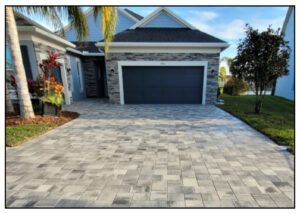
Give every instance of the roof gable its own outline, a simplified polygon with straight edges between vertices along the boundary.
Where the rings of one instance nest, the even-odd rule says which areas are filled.
[[[186,26],[176,20],[168,14],[162,11],[159,15],[158,13],[157,16],[150,21],[146,23],[141,27],[146,28],[186,28]]]
[[[97,18],[96,22],[95,22],[92,10],[88,10],[90,11],[87,11],[86,16],[88,24],[89,32],[88,41],[98,41],[104,38],[101,30],[102,26],[102,19],[101,15],[97,17]],[[122,9],[118,8],[118,16],[117,23],[115,31],[115,33],[118,33],[125,30],[129,28],[133,25],[138,21]],[[70,41],[77,41],[77,34],[73,27],[68,26],[65,30],[66,39]]]
[[[156,10],[138,22],[129,29],[144,28],[156,27],[167,28],[186,28],[195,29],[195,27],[188,23],[184,20],[182,19],[170,10],[169,9],[164,7],[161,7]]]

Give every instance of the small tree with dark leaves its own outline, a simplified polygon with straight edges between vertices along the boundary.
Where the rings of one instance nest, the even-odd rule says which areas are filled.
[[[233,76],[244,80],[255,90],[256,99],[255,106],[255,113],[260,113],[263,101],[266,94],[266,90],[271,88],[274,82],[279,77],[288,74],[288,63],[290,48],[284,40],[284,35],[280,34],[279,28],[276,32],[270,26],[266,31],[260,32],[246,24],[246,37],[242,40],[240,42],[237,49],[237,56],[233,60],[231,67],[231,72]]]

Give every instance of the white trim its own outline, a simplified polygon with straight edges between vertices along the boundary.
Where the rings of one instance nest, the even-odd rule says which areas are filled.
[[[82,51],[82,52],[72,48],[67,47],[66,49],[67,51],[75,53],[82,56],[103,56],[106,54],[102,53],[95,53]]]
[[[188,47],[146,47],[148,48],[142,47],[112,47],[114,48],[110,48],[109,53],[219,53],[223,50],[220,48],[208,48]]]
[[[229,47],[229,44],[227,43],[203,43],[197,42],[199,43],[193,42],[112,42],[111,44],[110,42],[110,47],[201,47],[220,48],[225,48]],[[104,46],[104,42],[97,42],[95,45],[99,47],[103,47]]]
[[[132,29],[136,29],[137,27],[141,27],[148,23],[159,15],[160,13],[165,12],[172,17],[177,21],[181,23],[187,27],[194,30],[195,29],[196,29],[195,27],[184,20],[174,13],[169,9],[165,7],[160,7],[141,20],[131,27],[129,28]]]
[[[75,59],[76,63],[77,74],[80,82],[80,92],[82,93],[84,90],[83,79],[82,68],[82,64],[80,59],[76,57]]]
[[[33,35],[45,37],[48,39],[50,39],[56,42],[64,45],[70,47],[75,48],[76,46],[76,45],[60,37],[53,33],[48,32],[44,30],[34,26],[19,26],[17,27],[18,33],[26,33],[28,32],[32,34]]]
[[[228,43],[181,43],[183,42],[173,43],[143,42],[114,42],[110,44],[110,53],[219,53],[229,47]],[[100,42],[96,43],[97,48],[104,46],[104,42]]]
[[[208,62],[206,61],[118,61],[118,74],[119,80],[120,100],[120,104],[124,106],[124,95],[123,76],[123,72],[122,67],[125,66],[177,66],[198,67],[204,67],[203,89],[202,92],[202,104],[204,105],[206,102],[206,96],[207,76]]]
[[[118,8],[119,11],[125,15],[126,15],[134,21],[136,22],[140,21],[135,17],[133,16],[129,13],[123,9]]]
[[[67,74],[66,72],[65,65],[65,61],[62,59],[57,59],[58,62],[61,63],[60,70],[64,88],[65,102],[68,106],[69,105],[71,104],[71,100],[70,96],[71,98],[70,92],[68,88]]]
[[[31,24],[34,26],[32,27],[37,27],[42,29],[51,33],[54,33],[45,27],[36,22],[28,17],[24,15],[23,14],[16,11],[14,11],[14,13],[15,15],[20,17],[21,18],[25,19],[27,21]],[[19,27],[18,25],[17,27]]]

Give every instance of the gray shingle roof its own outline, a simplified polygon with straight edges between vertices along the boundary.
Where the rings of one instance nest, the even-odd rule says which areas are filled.
[[[129,29],[121,32],[115,35],[113,42],[173,42],[208,43],[226,43],[222,40],[203,32],[198,30],[194,30],[187,28],[137,28],[135,29]]]
[[[128,13],[134,17],[139,20],[143,19],[144,17],[126,8],[124,10]]]
[[[95,45],[96,42],[92,41],[93,42],[71,42],[73,43],[77,46],[76,47],[75,49],[79,51],[86,51],[92,53],[100,53],[99,49]]]

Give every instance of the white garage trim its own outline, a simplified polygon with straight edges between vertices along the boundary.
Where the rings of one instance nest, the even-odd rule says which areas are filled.
[[[118,70],[119,80],[120,100],[120,104],[124,105],[124,96],[123,75],[123,66],[173,66],[177,66],[196,67],[204,67],[204,72],[202,96],[202,104],[205,104],[206,98],[206,94],[207,76],[207,72],[208,62],[206,61],[118,61]]]

